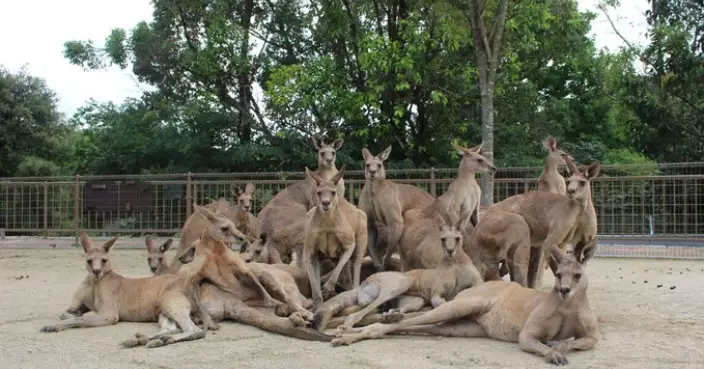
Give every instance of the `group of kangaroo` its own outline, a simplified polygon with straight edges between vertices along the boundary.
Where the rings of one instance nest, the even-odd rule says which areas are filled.
[[[147,260],[153,276],[129,279],[111,269],[109,251],[118,237],[96,247],[85,232],[80,235],[88,273],[58,323],[42,327],[41,332],[55,332],[71,328],[106,326],[122,321],[159,323],[160,331],[150,335],[138,333],[120,344],[125,347],[154,347],[203,338],[208,330],[217,330],[222,320],[232,320],[275,333],[305,340],[331,342],[334,347],[391,334],[424,334],[461,337],[485,337],[518,343],[524,351],[536,353],[555,365],[567,364],[566,353],[571,350],[590,350],[601,337],[587,298],[587,278],[583,269],[596,251],[597,218],[591,197],[590,180],[600,173],[599,161],[581,169],[570,154],[558,148],[557,141],[550,135],[543,144],[549,153],[537,189],[511,197],[487,207],[480,207],[481,190],[475,178],[476,174],[497,171],[493,163],[481,154],[482,146],[467,148],[454,145],[461,156],[458,173],[443,195],[436,197],[416,186],[398,183],[387,178],[384,164],[391,152],[390,146],[375,156],[366,148],[361,151],[365,164],[365,182],[357,207],[345,198],[344,167],[336,168],[336,152],[344,145],[341,138],[331,141],[318,133],[312,137],[318,153],[318,167],[314,172],[305,167],[306,179],[295,182],[276,195],[256,216],[252,215],[254,186],[231,186],[236,205],[223,198],[203,206],[196,205],[184,224],[175,257],[168,263],[165,256],[172,243],[171,238],[158,245],[151,236],[146,236]],[[542,272],[549,267],[555,277],[552,291],[541,292]],[[558,170],[565,165],[571,173],[567,181]]]

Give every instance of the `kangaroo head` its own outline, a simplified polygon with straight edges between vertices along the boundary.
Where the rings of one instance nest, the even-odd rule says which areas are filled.
[[[463,247],[463,237],[460,228],[461,221],[459,220],[453,225],[448,225],[443,217],[436,215],[434,219],[439,231],[439,236],[445,257],[452,258],[457,254],[456,251]]]
[[[250,213],[253,205],[253,199],[254,185],[251,183],[247,183],[244,191],[241,191],[239,187],[235,185],[232,185],[231,191],[237,202],[238,208],[246,212]]]
[[[232,221],[224,215],[227,210],[227,203],[225,200],[223,205],[221,200],[219,208],[214,212],[204,207],[193,204],[195,211],[204,217],[209,223],[203,234],[209,236],[210,236],[223,242],[229,246],[236,242],[240,243],[245,241],[245,235],[237,229]]]
[[[322,135],[317,133],[312,136],[313,143],[315,147],[318,151],[318,162],[319,168],[330,168],[334,166],[336,157],[336,151],[342,147],[343,143],[343,139],[339,138],[335,140],[330,144],[326,144]]]
[[[245,262],[266,263],[269,258],[268,248],[266,246],[266,234],[262,233],[259,239],[251,238],[248,243],[246,253],[244,257]]]
[[[480,154],[483,144],[479,145],[469,149],[455,144],[455,148],[462,156],[462,158],[459,169],[461,171],[466,171],[476,173],[493,173],[497,170],[492,162]]]
[[[554,290],[562,300],[568,300],[574,296],[586,291],[588,283],[587,277],[584,273],[584,268],[573,255],[567,255],[558,248],[554,246],[550,248],[547,262],[555,277],[555,281]]]
[[[171,246],[173,241],[171,238],[168,239],[159,246],[156,245],[151,235],[147,235],[145,239],[145,244],[147,248],[148,253],[147,257],[148,265],[152,273],[156,273],[160,269],[166,268],[165,261],[165,254]]]
[[[116,241],[119,236],[116,236],[106,242],[100,247],[96,247],[85,231],[80,234],[80,242],[83,247],[86,263],[86,269],[95,279],[99,279],[111,270],[109,255],[109,251]]]
[[[386,174],[385,170],[384,163],[388,158],[390,154],[392,146],[390,145],[380,153],[379,152],[378,156],[373,156],[367,148],[362,148],[362,153],[365,163],[365,178],[368,180],[382,180],[386,178]]]
[[[558,148],[558,144],[556,139],[552,136],[548,136],[543,142],[543,146],[549,151],[548,155],[546,158],[546,164],[551,167],[556,167],[564,165],[567,165],[568,153]]]
[[[571,199],[579,201],[587,201],[591,200],[591,195],[590,180],[597,176],[600,173],[601,165],[599,161],[595,161],[582,171],[576,169],[572,174],[568,181],[567,190],[567,196]]]
[[[344,164],[337,173],[328,181],[325,180],[314,172],[311,172],[307,167],[305,168],[307,177],[315,184],[315,190],[317,205],[320,209],[326,212],[336,207],[339,202],[339,198],[337,192],[337,184],[342,179],[346,166]]]

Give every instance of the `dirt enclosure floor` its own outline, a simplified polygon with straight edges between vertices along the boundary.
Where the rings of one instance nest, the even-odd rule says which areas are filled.
[[[55,320],[66,307],[73,292],[85,275],[81,248],[48,250],[26,249],[0,249],[0,369],[27,368],[89,368],[114,369],[141,368],[157,369],[180,368],[251,368],[330,369],[331,365],[341,368],[537,368],[552,368],[541,358],[521,351],[517,344],[478,339],[397,336],[379,340],[364,341],[347,347],[333,348],[329,343],[309,342],[278,336],[236,323],[222,322],[220,331],[209,333],[205,339],[156,349],[121,349],[117,344],[137,332],[151,333],[157,330],[157,324],[120,323],[115,326],[69,330],[58,333],[39,333],[39,328]],[[593,351],[568,353],[571,368],[704,368],[704,261],[635,260],[596,258],[588,267],[591,304],[599,319],[602,339]],[[144,250],[113,249],[112,268],[125,275],[140,276],[149,274]],[[546,273],[545,286],[552,285],[552,276]]]

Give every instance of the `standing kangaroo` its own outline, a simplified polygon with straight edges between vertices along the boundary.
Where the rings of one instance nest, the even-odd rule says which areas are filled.
[[[294,254],[298,266],[302,268],[301,255],[304,239],[305,214],[315,206],[315,185],[307,178],[291,184],[269,201],[259,213],[257,219],[258,229],[253,237],[265,238],[268,248],[274,248],[285,263],[290,263]],[[314,172],[320,177],[327,180],[332,178],[339,172],[335,165],[336,153],[343,145],[343,139],[339,138],[334,140],[331,144],[326,144],[322,135],[316,133],[313,137],[313,143],[318,152],[318,167]],[[344,197],[345,189],[342,178],[337,184],[336,190],[340,197]]]
[[[375,339],[391,333],[427,334],[454,337],[486,337],[502,341],[517,342],[522,350],[541,355],[547,362],[557,365],[568,364],[565,354],[572,350],[589,350],[595,347],[600,338],[597,320],[590,307],[587,295],[588,282],[582,266],[572,255],[566,255],[556,247],[551,247],[549,265],[555,276],[555,286],[549,293],[523,287],[514,282],[503,281],[491,281],[462,291],[453,299],[423,314],[392,324],[377,323],[363,328],[354,328],[338,333],[338,337],[332,341],[333,346],[347,345],[365,339]]]
[[[247,183],[243,192],[237,185],[232,185],[231,190],[233,195],[237,201],[237,205],[234,207],[232,216],[229,215],[230,211],[228,211],[228,216],[234,223],[236,228],[246,235],[252,237],[256,237],[257,222],[257,218],[251,213],[253,205],[254,184],[250,183]]]
[[[599,175],[601,164],[596,161],[583,171],[575,171],[570,178],[566,196],[542,191],[532,191],[510,197],[491,206],[487,211],[500,210],[520,215],[524,219],[530,230],[531,247],[527,281],[527,286],[539,288],[541,282],[544,266],[541,255],[552,247],[563,247],[567,243],[575,245],[575,254],[580,262],[584,262],[593,256],[596,245],[596,226],[594,222],[596,218],[591,198],[590,180]]]
[[[362,154],[365,161],[365,183],[359,198],[359,208],[366,213],[368,220],[368,235],[370,256],[379,270],[390,269],[391,265],[391,256],[398,246],[404,228],[404,214],[413,209],[421,209],[432,203],[434,197],[417,186],[397,183],[387,179],[384,164],[391,152],[391,145],[377,156],[373,156],[366,147],[362,149]],[[377,228],[381,225],[388,227],[388,246],[382,261],[377,246]]]
[[[543,143],[544,147],[549,151],[549,153],[545,160],[545,167],[538,181],[538,190],[564,195],[566,194],[566,185],[564,177],[559,172],[559,167],[567,165],[566,161],[570,155],[562,150],[558,149],[557,142],[553,136],[548,136]]]
[[[344,173],[344,164],[342,168],[331,180],[325,180],[306,168],[307,175],[316,183],[317,205],[306,214],[305,221],[305,238],[303,252],[303,263],[310,280],[313,301],[316,306],[334,294],[336,284],[343,268],[348,268],[352,267],[353,281],[351,288],[359,287],[362,261],[365,255],[367,246],[367,217],[365,213],[337,194],[337,185]],[[321,279],[320,260],[322,256],[339,261],[321,290]]]

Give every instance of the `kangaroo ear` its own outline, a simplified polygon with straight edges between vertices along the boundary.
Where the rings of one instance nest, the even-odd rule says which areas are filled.
[[[231,189],[232,195],[233,195],[235,199],[239,198],[239,197],[242,193],[241,189],[236,185],[231,185]]]
[[[171,239],[166,240],[160,247],[160,252],[162,253],[166,253],[170,248],[173,242],[173,239],[169,238]]]
[[[373,156],[369,150],[366,147],[361,150],[363,158],[365,161],[372,157],[374,157]]]
[[[332,146],[335,150],[339,150],[342,146],[344,142],[345,141],[341,138],[337,138],[339,139],[334,140],[332,144]]]
[[[381,152],[378,156],[381,161],[386,161],[388,158],[390,154],[392,147],[390,144],[388,147]]]
[[[81,232],[79,240],[84,249],[84,252],[87,253],[95,249],[95,247],[92,241],[86,232]]]
[[[333,176],[332,181],[336,186],[342,178],[344,174],[346,168],[346,164],[343,164],[339,171]]]
[[[460,155],[463,155],[469,151],[470,150],[460,145],[455,144],[454,146],[457,151]]]
[[[245,187],[244,193],[251,195],[254,193],[254,187],[253,183],[247,183]]]
[[[559,264],[563,261],[566,256],[557,246],[550,246],[547,262],[553,274],[555,275],[557,271]]]
[[[312,137],[312,139],[314,146],[317,150],[320,150],[324,144],[324,142],[323,138],[319,133],[315,133]]]
[[[315,186],[319,186],[323,181],[323,179],[316,173],[312,171],[310,171],[306,166],[305,168],[306,174],[310,181],[311,180]]]
[[[595,177],[599,175],[601,169],[601,165],[599,161],[594,161],[584,172],[584,176],[588,179],[590,180]]]
[[[151,235],[147,235],[145,238],[145,244],[149,252],[153,252],[155,246],[154,241]]]
[[[118,236],[114,236],[114,237],[105,243],[103,245],[103,249],[106,251],[104,252],[109,252],[111,248],[117,240],[120,237]]]
[[[483,143],[482,143],[478,145],[469,149],[469,151],[480,154],[483,147]]]

